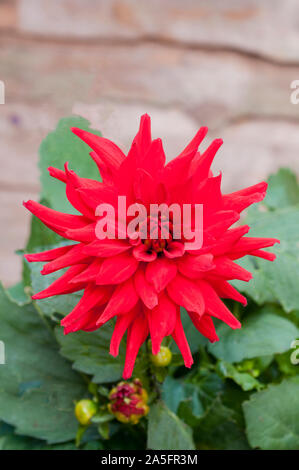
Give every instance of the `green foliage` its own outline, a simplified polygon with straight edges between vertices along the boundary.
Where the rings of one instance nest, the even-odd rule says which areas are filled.
[[[178,418],[176,414],[169,410],[163,402],[158,402],[152,406],[149,414],[148,431],[148,438],[147,445],[149,449],[160,450],[170,450],[174,449],[179,450],[191,450],[195,448],[192,438],[192,430]]]
[[[59,355],[57,345],[52,335],[31,304],[22,307],[11,301],[1,286],[0,291],[0,309],[1,339],[5,345],[5,365],[0,365],[0,419],[16,427],[16,433],[47,440],[49,443],[64,442],[74,438],[76,431],[77,424],[73,414],[73,401],[81,396],[84,392],[84,387],[80,377],[75,374],[68,363]]]
[[[61,327],[56,327],[56,336],[61,348],[61,354],[66,358],[73,362],[72,367],[76,370],[91,375],[94,383],[101,383],[114,382],[120,380],[122,376],[122,372],[124,365],[125,347],[121,344],[119,356],[114,359],[109,353],[109,348],[110,340],[113,329],[111,324],[106,324],[97,331],[89,333],[81,331],[65,336]]]
[[[291,342],[298,336],[299,332],[298,328],[290,321],[275,313],[282,313],[282,311],[276,307],[269,305],[259,309],[246,317],[242,323],[242,328],[238,330],[233,330],[222,323],[218,329],[218,333],[220,338],[218,342],[209,345],[208,349],[214,356],[225,361],[233,363],[239,362],[244,359],[281,353],[289,350]]]
[[[251,257],[247,257],[239,263],[253,273],[253,279],[249,284],[238,281],[232,282],[236,287],[246,293],[260,305],[266,302],[278,301],[287,313],[299,306],[299,291],[298,287],[299,271],[299,246],[298,242],[299,224],[299,187],[293,174],[288,170],[280,170],[277,174],[270,177],[268,194],[263,204],[251,208],[245,221],[251,228],[249,235],[260,237],[274,237],[280,239],[280,244],[269,250],[277,254],[277,259],[272,263],[262,259]]]
[[[265,390],[261,392],[253,394],[250,399],[243,404],[246,422],[247,435],[250,443],[253,448],[257,447],[263,449],[269,450],[273,449],[282,450],[290,450],[299,449],[299,377],[290,379],[286,379],[278,385],[271,385]]]

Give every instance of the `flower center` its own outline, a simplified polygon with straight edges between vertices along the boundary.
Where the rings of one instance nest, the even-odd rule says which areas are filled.
[[[146,222],[146,230],[147,238],[144,240],[142,240],[148,251],[153,251],[157,253],[162,253],[164,249],[166,249],[169,242],[173,240],[172,229],[173,229],[172,222],[167,218],[162,215],[160,215],[157,217],[148,216]]]

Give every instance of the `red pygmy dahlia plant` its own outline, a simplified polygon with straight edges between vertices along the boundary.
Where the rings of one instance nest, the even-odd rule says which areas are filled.
[[[198,152],[199,145],[207,133],[207,128],[202,127],[180,155],[166,164],[161,139],[151,140],[150,117],[145,115],[141,118],[140,127],[127,156],[111,141],[76,128],[71,130],[92,149],[91,156],[97,165],[103,182],[80,177],[65,164],[65,171],[50,167],[50,175],[66,184],[66,197],[81,215],[70,215],[53,210],[33,201],[25,202],[24,206],[55,232],[74,243],[37,254],[26,254],[28,262],[46,261],[41,273],[45,275],[64,268],[69,268],[53,284],[32,298],[37,299],[84,290],[82,297],[76,306],[62,321],[65,334],[80,330],[94,331],[116,316],[116,320],[110,344],[110,353],[117,357],[122,336],[127,332],[126,357],[123,378],[130,378],[140,346],[150,334],[153,354],[158,354],[163,337],[171,335],[182,353],[186,367],[191,367],[193,360],[181,321],[180,306],[185,308],[198,331],[212,342],[218,340],[212,317],[220,319],[234,329],[241,326],[223,302],[222,298],[234,299],[246,306],[246,300],[228,281],[234,279],[250,281],[252,274],[234,262],[247,254],[273,261],[276,255],[262,249],[273,245],[278,239],[245,237],[249,229],[248,224],[230,228],[240,217],[240,213],[250,205],[263,199],[268,185],[264,182],[230,194],[221,194],[221,174],[214,177],[209,167],[223,140],[217,139],[202,153]],[[105,203],[112,205],[117,212],[119,196],[125,196],[127,205],[141,202],[146,208],[151,204],[203,205],[203,245],[197,249],[189,249],[183,236],[179,239],[174,236],[172,223],[170,221],[167,236],[163,235],[163,220],[157,219],[158,237],[143,239],[129,236],[124,226],[124,235],[115,239],[99,239],[96,235],[96,227],[100,217],[96,210],[99,205]],[[194,224],[194,213],[191,212],[190,226]]]

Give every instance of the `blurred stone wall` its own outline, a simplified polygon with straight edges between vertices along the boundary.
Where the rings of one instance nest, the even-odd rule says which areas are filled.
[[[0,0],[0,78],[5,84],[6,102],[0,106],[0,278],[8,285],[20,279],[20,261],[13,250],[23,247],[28,233],[30,216],[21,205],[23,199],[37,198],[39,189],[37,161],[40,142],[61,117],[74,113],[84,116],[107,137],[113,139],[126,150],[137,129],[139,116],[146,111],[152,116],[154,137],[163,137],[168,160],[180,151],[201,125],[209,125],[211,138],[222,136],[224,143],[213,169],[223,171],[224,190],[230,191],[259,181],[281,166],[290,166],[299,174],[299,106],[290,103],[290,83],[299,77],[299,1],[293,0],[116,0]]]

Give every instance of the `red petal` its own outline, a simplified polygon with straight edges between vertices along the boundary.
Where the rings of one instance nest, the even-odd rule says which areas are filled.
[[[85,246],[84,253],[91,256],[104,257],[108,257],[115,256],[131,248],[131,245],[126,241],[115,239],[110,239],[98,240],[98,239]]]
[[[276,255],[273,253],[261,250],[257,250],[250,252],[250,255],[262,258],[269,261],[273,261],[276,259]]]
[[[65,254],[77,245],[66,245],[68,246],[64,246],[39,253],[27,254],[24,255],[25,259],[29,262],[34,262],[51,261]]]
[[[174,332],[173,331],[172,336],[178,347],[183,357],[185,366],[190,369],[193,363],[193,360],[189,345],[184,332],[181,320],[179,309],[178,310],[176,321],[176,324]]]
[[[210,270],[214,268],[213,259],[213,254],[206,254],[198,255],[194,256],[186,254],[186,255],[177,260],[177,265],[180,272],[187,277],[193,279],[197,279],[202,276],[203,273]]]
[[[34,201],[30,200],[22,203],[29,211],[40,219],[43,223],[54,231],[60,234],[64,232],[65,230],[70,229],[82,228],[84,226],[89,223],[89,220],[82,216],[72,215],[64,213],[59,212],[42,205]]]
[[[248,282],[252,278],[252,274],[248,271],[235,263],[230,259],[226,257],[220,257],[214,259],[215,268],[209,272],[209,276],[218,277],[223,278],[228,280],[233,279],[237,279]]]
[[[253,251],[259,250],[259,249],[272,246],[276,243],[280,243],[279,239],[271,238],[248,237],[243,237],[234,245],[230,251],[230,257],[234,259],[240,258],[247,254],[249,254]]]
[[[110,346],[110,354],[115,357],[119,354],[119,349],[120,343],[126,331],[135,318],[139,312],[139,307],[135,306],[132,310],[123,315],[118,316],[114,329],[111,339]]]
[[[151,123],[150,116],[146,114],[145,113],[142,117],[141,115],[139,130],[133,142],[134,143],[135,143],[138,150],[138,152],[140,156],[144,156],[148,150],[148,149],[151,144]]]
[[[130,278],[125,282],[119,285],[114,291],[102,315],[98,321],[98,325],[102,325],[108,321],[116,315],[123,314],[129,312],[137,303],[139,299],[134,286],[133,280]]]
[[[196,312],[200,315],[203,315],[205,309],[205,305],[203,297],[201,291],[200,287],[194,282],[178,274],[168,285],[167,290],[170,297],[177,305],[182,306],[187,310]]]
[[[206,314],[201,317],[199,317],[197,313],[192,312],[188,312],[189,315],[194,325],[201,334],[210,340],[212,343],[219,340],[219,338],[216,333],[215,327],[212,318],[208,315]]]
[[[182,257],[185,251],[185,249],[183,243],[179,242],[172,242],[168,244],[167,248],[163,250],[164,255],[168,258],[171,259],[175,258]]]
[[[149,283],[153,285],[157,293],[159,293],[164,290],[168,283],[176,276],[177,270],[176,264],[172,261],[164,257],[160,257],[155,260],[147,265],[145,273],[146,279]]]
[[[190,168],[190,172],[192,176],[196,182],[202,181],[207,178],[208,178],[211,165],[218,150],[223,143],[223,139],[215,139],[204,152],[203,155],[197,154],[192,163]]]
[[[56,295],[66,294],[74,292],[83,289],[83,284],[79,284],[75,285],[70,283],[74,277],[85,269],[86,265],[82,265],[77,265],[69,268],[61,277],[56,280],[47,288],[36,294],[32,296],[32,299],[41,299],[49,297]]]
[[[136,291],[139,296],[147,308],[151,309],[158,305],[158,297],[156,292],[151,284],[147,280],[145,276],[144,267],[139,267],[135,274],[134,279]]]
[[[72,132],[75,134],[97,153],[104,162],[107,167],[117,171],[121,163],[124,160],[125,156],[118,146],[109,140],[86,131],[76,128],[71,128]]]
[[[153,251],[149,252],[148,251],[146,247],[143,243],[140,243],[140,244],[134,247],[133,252],[134,257],[139,261],[150,262],[155,261],[157,257],[157,253]]]
[[[239,302],[245,306],[247,305],[247,299],[242,295],[231,285],[226,281],[224,280],[213,280],[212,283],[213,288],[215,289],[217,293],[221,298],[225,298],[232,299]]]
[[[65,172],[59,169],[52,167],[48,167],[49,175],[61,181],[62,182],[66,183],[66,176]]]
[[[61,326],[68,326],[78,320],[82,316],[86,315],[86,313],[94,307],[102,305],[107,301],[112,291],[106,287],[97,287],[93,285],[89,285],[85,290],[83,295],[79,302],[76,306],[61,322]]]
[[[157,306],[151,310],[147,310],[147,315],[152,343],[152,354],[158,354],[162,341],[165,336],[172,334],[176,324],[176,313],[177,309],[176,306],[169,298],[166,294],[162,293],[159,297],[159,302]]]
[[[190,168],[190,164],[195,155],[197,151],[198,147],[204,138],[208,130],[205,126],[199,129],[196,135],[193,139],[179,156],[169,162],[164,169],[163,180],[167,187],[172,187],[177,186],[181,184],[188,178]]]
[[[123,379],[129,379],[132,374],[135,362],[139,349],[145,340],[148,334],[148,325],[147,320],[143,313],[140,313],[129,328],[127,336],[127,343],[125,365],[123,375]]]
[[[70,282],[73,283],[95,282],[97,276],[101,265],[103,260],[99,259],[95,259],[82,273],[74,277]]]
[[[241,326],[240,322],[239,322],[220,299],[215,291],[207,282],[203,281],[198,281],[198,284],[204,297],[205,306],[207,313],[221,320],[227,324],[233,329],[240,328]]]
[[[96,281],[97,284],[118,284],[125,281],[132,276],[138,267],[139,263],[131,254],[132,253],[123,253],[109,258],[105,258],[102,264],[98,275]]]
[[[75,245],[63,255],[58,257],[49,263],[45,264],[41,272],[44,275],[49,274],[63,268],[74,265],[78,263],[87,262],[89,261],[89,257],[84,254],[83,251],[84,245],[82,244]]]
[[[97,224],[93,223],[78,229],[72,229],[66,230],[65,235],[68,239],[74,240],[80,242],[91,242],[95,237],[95,229],[96,225]]]

